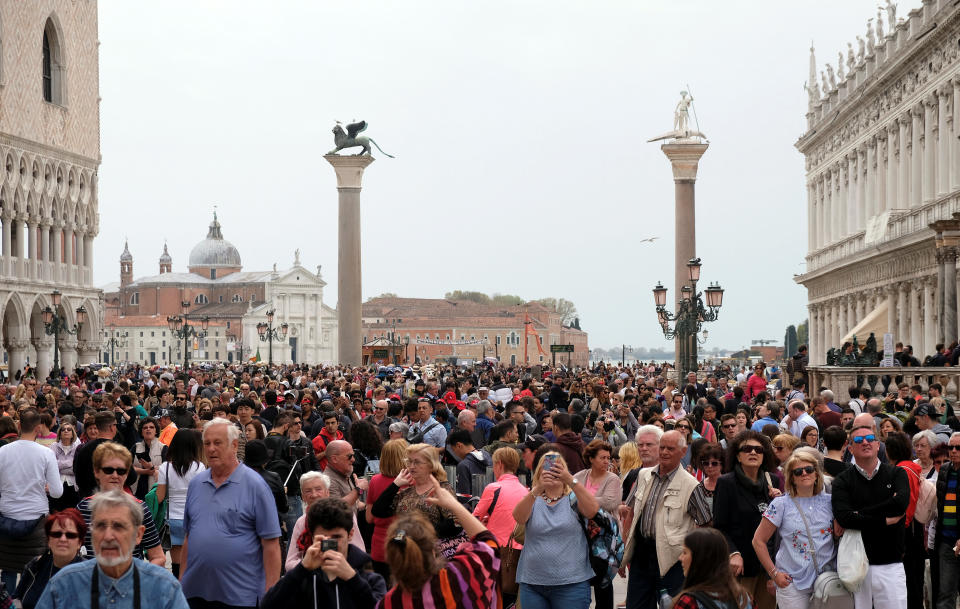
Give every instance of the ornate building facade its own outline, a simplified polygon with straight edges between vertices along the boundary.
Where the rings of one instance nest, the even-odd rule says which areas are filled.
[[[273,341],[273,362],[336,363],[337,312],[323,303],[324,282],[318,265],[315,273],[302,266],[297,250],[292,266],[286,270],[244,271],[239,250],[223,237],[222,227],[215,213],[205,238],[191,249],[186,272],[173,272],[173,259],[165,244],[158,259],[158,274],[134,278],[134,258],[126,245],[119,259],[120,281],[103,287],[107,313],[103,324],[108,336],[117,331],[135,332],[139,342],[140,334],[153,332],[154,343],[144,340],[137,349],[123,350],[137,356],[129,360],[148,364],[175,363],[183,359],[172,355],[170,345],[178,340],[165,330],[168,316],[181,315],[197,327],[207,317],[211,326],[223,326],[222,336],[199,341],[189,341],[192,361],[218,361],[231,362],[254,355],[262,345],[262,359],[267,361],[269,344],[259,341],[257,323],[267,322],[267,311],[275,311],[273,325],[287,324],[288,334],[285,340]]]
[[[922,6],[897,20],[893,4],[868,27],[866,36],[840,54],[837,70],[829,64],[818,80],[813,48],[810,57],[808,129],[795,145],[805,157],[808,203],[808,249],[806,271],[795,279],[807,288],[811,363],[824,364],[826,351],[855,335],[863,342],[870,333],[892,332],[894,340],[913,345],[917,357],[932,353],[937,343],[957,340],[957,247],[960,243],[960,222],[955,217],[960,205],[960,5],[944,0],[923,0]]]
[[[2,252],[0,258],[0,328],[4,358],[12,376],[30,362],[45,377],[52,365],[53,339],[45,333],[40,311],[52,305],[51,294],[55,289],[63,293],[59,311],[69,326],[74,326],[80,306],[86,310],[88,320],[75,335],[61,335],[60,361],[65,368],[98,360],[103,313],[100,291],[92,285],[93,243],[99,228],[97,173],[100,162],[97,2],[93,0],[37,0],[29,2],[0,2],[0,221],[2,225]]]

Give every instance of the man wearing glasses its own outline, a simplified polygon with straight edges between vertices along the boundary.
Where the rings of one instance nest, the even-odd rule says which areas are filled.
[[[937,507],[936,537],[932,560],[939,560],[939,589],[937,593],[935,607],[956,606],[958,585],[960,578],[960,559],[957,555],[960,544],[960,526],[957,515],[958,495],[960,484],[960,433],[952,433],[947,446],[947,460],[941,465],[936,484],[937,492]]]
[[[903,521],[910,499],[910,491],[907,473],[902,469],[880,461],[878,452],[879,442],[873,425],[862,424],[855,420],[849,443],[854,465],[842,472],[834,479],[832,489],[832,504],[836,520],[842,528],[860,530],[870,569],[854,597],[855,609],[899,609],[907,606],[906,580],[903,559],[905,532]]]

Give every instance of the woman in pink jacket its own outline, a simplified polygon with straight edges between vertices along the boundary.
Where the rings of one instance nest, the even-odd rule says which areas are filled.
[[[748,400],[752,400],[759,393],[767,390],[767,381],[764,373],[765,365],[762,361],[756,364],[756,365],[752,374],[747,381],[746,396]]]
[[[475,517],[485,523],[488,529],[496,538],[499,545],[505,547],[516,524],[513,514],[514,508],[529,491],[515,475],[520,463],[519,453],[513,447],[501,447],[492,454],[493,471],[496,482],[487,485],[473,513]],[[514,543],[514,547],[522,547],[518,544]]]

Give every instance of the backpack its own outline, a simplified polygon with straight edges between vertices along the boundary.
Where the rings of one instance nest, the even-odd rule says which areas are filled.
[[[161,502],[157,500],[157,491],[158,483],[154,483],[150,490],[146,494],[143,501],[147,506],[153,518],[156,529],[160,531],[166,522],[167,514],[167,502],[166,498]]]
[[[936,485],[929,480],[924,478],[920,478],[916,473],[909,469],[903,468],[913,474],[919,481],[919,492],[915,508],[914,519],[922,524],[926,524],[936,517],[937,513],[937,494]]]
[[[408,435],[407,440],[408,444],[418,444],[423,443],[423,440],[426,433],[441,424],[435,421],[432,425],[413,431]]]
[[[591,583],[595,583],[603,587],[612,582],[617,573],[624,554],[624,544],[617,520],[600,507],[592,519],[585,519],[577,508],[575,493],[570,492],[570,503],[576,514],[587,541],[589,562],[596,576]]]
[[[845,588],[836,571],[828,571],[819,575],[814,583],[809,605],[809,609],[854,609],[853,595]]]

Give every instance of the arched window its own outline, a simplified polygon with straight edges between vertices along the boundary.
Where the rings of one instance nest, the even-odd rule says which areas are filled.
[[[44,101],[64,106],[63,83],[63,50],[60,36],[52,18],[48,18],[45,25],[42,36],[42,88]]]
[[[235,303],[243,302],[243,297],[239,294],[235,294],[232,298],[232,302]]]
[[[208,304],[208,299],[205,294],[198,294],[195,298],[194,303],[199,305]]]
[[[135,292],[131,294],[130,301],[130,305],[138,305],[139,303],[139,292]]]

